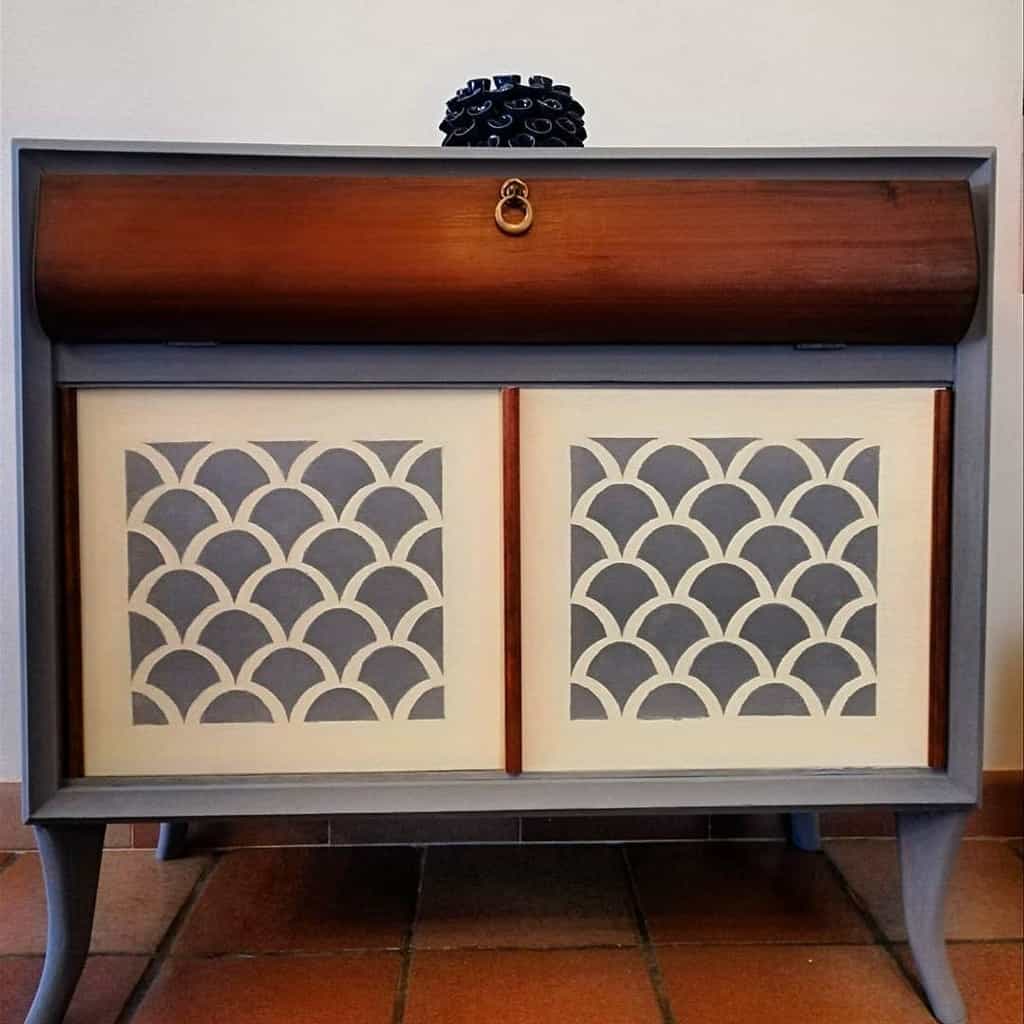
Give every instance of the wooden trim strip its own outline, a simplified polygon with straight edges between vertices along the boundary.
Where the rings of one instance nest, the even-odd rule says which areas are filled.
[[[509,774],[518,776],[522,771],[521,613],[520,482],[520,397],[518,388],[505,388],[501,393],[502,431],[504,573],[505,770]]]
[[[68,778],[84,776],[81,602],[80,583],[77,393],[74,389],[60,389],[58,423],[60,453],[60,502],[62,526],[61,576],[62,668],[63,686],[63,771]]]
[[[931,589],[929,732],[928,745],[928,764],[930,768],[944,769],[947,764],[949,692],[950,588],[951,584],[950,565],[952,480],[952,441],[953,393],[950,388],[935,391],[933,450]]]

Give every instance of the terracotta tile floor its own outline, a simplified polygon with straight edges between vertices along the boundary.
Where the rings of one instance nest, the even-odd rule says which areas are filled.
[[[108,851],[104,860],[92,955],[69,1015],[68,1024],[271,1024],[292,1020],[318,1024],[732,1024],[812,1021],[819,1024],[925,1024],[932,1019],[921,1000],[899,922],[896,849],[892,840],[835,840],[820,854],[798,854],[773,838],[730,842],[402,848],[290,848],[206,852],[161,865],[145,850]],[[1024,862],[1018,841],[965,841],[952,886],[949,917],[951,955],[975,1024],[1022,1024]],[[41,967],[45,911],[38,862],[34,853],[0,854],[0,1024],[22,1023]]]

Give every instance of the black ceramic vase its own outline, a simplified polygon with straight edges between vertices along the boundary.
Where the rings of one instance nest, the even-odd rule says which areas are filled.
[[[582,147],[586,136],[583,118],[584,108],[571,95],[571,88],[543,76],[531,76],[524,85],[520,75],[495,75],[492,79],[472,79],[448,101],[445,116],[439,126],[444,135],[442,146],[519,147]]]

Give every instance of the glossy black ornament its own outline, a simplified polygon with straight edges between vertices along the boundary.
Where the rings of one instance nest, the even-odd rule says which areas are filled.
[[[553,83],[552,78],[532,75],[525,85],[519,75],[493,75],[493,84],[489,78],[471,79],[448,101],[445,116],[438,128],[445,134],[441,146],[513,147],[582,147],[587,134],[584,125],[584,108],[572,95],[570,86]]]

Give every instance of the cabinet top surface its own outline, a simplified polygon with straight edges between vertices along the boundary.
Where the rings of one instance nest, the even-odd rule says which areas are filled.
[[[259,143],[236,143],[142,140],[70,140],[21,138],[12,141],[15,154],[42,151],[77,153],[114,154],[245,156],[305,157],[347,159],[406,159],[449,162],[501,161],[514,163],[526,162],[663,161],[862,160],[961,160],[981,163],[995,156],[995,146],[819,147],[591,147],[584,149],[463,149],[434,146],[337,146]]]

